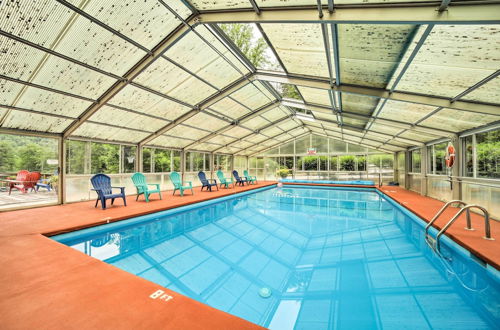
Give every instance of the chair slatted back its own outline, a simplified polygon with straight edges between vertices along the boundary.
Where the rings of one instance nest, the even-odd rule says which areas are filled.
[[[182,185],[182,181],[181,177],[179,173],[174,171],[170,173],[170,178],[175,188],[181,187]]]
[[[209,183],[206,177],[206,174],[202,171],[201,170],[198,174],[198,176],[200,180],[203,185],[208,185]]]
[[[104,174],[96,174],[91,178],[91,182],[95,190],[99,189],[101,190],[103,194],[107,195],[112,193],[111,182],[111,178],[108,176]]]
[[[135,186],[145,185],[147,184],[146,181],[145,175],[139,172],[137,172],[132,175],[132,178],[131,178]]]

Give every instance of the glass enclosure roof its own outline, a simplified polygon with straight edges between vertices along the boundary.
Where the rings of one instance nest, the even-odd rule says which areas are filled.
[[[53,0],[0,2],[0,129],[50,133],[66,138],[75,137],[191,150],[252,155],[306,133],[312,132],[387,151],[396,151],[500,121],[500,24],[476,18],[463,24],[405,19],[389,23],[323,20],[314,0],[230,0],[218,1],[196,0],[185,1]],[[215,15],[232,10],[235,16],[253,11],[266,12],[266,20],[256,14],[252,16],[267,44],[267,48],[282,66],[271,72],[255,64],[213,23],[204,23],[203,14]],[[288,6],[314,18],[305,22],[284,14]],[[334,5],[365,4],[377,7],[378,1],[339,0]],[[311,113],[316,120],[305,121],[293,116],[297,111]],[[405,1],[393,0],[378,9],[382,17],[388,5]],[[479,3],[464,4],[478,10],[487,10]],[[287,95],[282,87],[288,84],[295,92]],[[328,1],[322,0],[322,12],[328,13]],[[343,6],[334,8],[340,16]],[[452,14],[455,6],[447,9]]]

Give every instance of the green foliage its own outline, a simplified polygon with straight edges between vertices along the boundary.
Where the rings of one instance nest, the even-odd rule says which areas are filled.
[[[343,155],[345,156],[340,156],[340,170],[345,171],[354,171],[355,169],[355,156],[351,155]]]
[[[277,176],[278,176],[284,179],[289,175],[290,171],[289,169],[285,168],[281,168],[276,171]]]
[[[255,39],[253,36],[253,27],[248,24],[234,23],[232,24],[220,24],[220,27],[250,61],[254,66],[260,68],[270,63],[265,53],[266,52],[267,44],[262,37]]]
[[[29,171],[43,171],[44,163],[46,159],[45,150],[39,145],[31,143],[20,148],[18,152],[19,157],[18,164],[18,168],[25,169]]]
[[[155,149],[154,158],[154,172],[169,172],[172,170],[171,167],[171,150]],[[179,160],[179,165],[180,163],[180,158]]]
[[[0,172],[8,172],[15,171],[16,158],[15,155],[13,144],[10,142],[4,141],[0,141]]]
[[[91,143],[91,173],[104,173],[108,174],[115,173],[119,173],[119,154],[120,146],[113,144],[95,143]]]
[[[295,86],[294,85],[286,84],[282,84],[282,97],[286,98],[301,99],[299,94]]]
[[[70,140],[67,143],[66,161],[67,160],[66,170],[68,174],[85,174],[85,158],[86,148],[87,142],[79,141],[74,141]]]

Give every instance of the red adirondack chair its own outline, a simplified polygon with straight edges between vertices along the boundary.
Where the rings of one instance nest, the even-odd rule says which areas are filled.
[[[15,181],[9,183],[9,196],[11,193],[12,189],[16,189],[19,190],[24,193],[28,192],[30,188],[34,190],[37,181],[40,179],[41,175],[39,172],[30,172],[26,170],[22,170],[17,173],[17,175]]]

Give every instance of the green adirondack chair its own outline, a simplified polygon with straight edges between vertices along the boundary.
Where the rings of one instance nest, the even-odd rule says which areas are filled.
[[[184,194],[184,190],[191,190],[191,191],[194,196],[194,193],[191,181],[187,181],[183,182],[179,173],[174,171],[170,173],[170,179],[174,185],[174,189],[173,194],[175,194],[175,191],[179,190],[180,191],[180,195],[183,196]],[[189,185],[184,185],[187,184]]]
[[[247,180],[249,183],[250,184],[257,184],[257,180],[256,176],[250,176],[248,172],[248,170],[244,170],[243,172],[244,174],[244,178],[245,176]]]
[[[146,202],[149,202],[149,196],[154,193],[158,193],[161,201],[162,198],[160,188],[160,184],[148,184],[144,175],[145,174],[139,173],[141,172],[137,172],[133,174],[131,178],[135,186],[137,191],[137,195],[136,200],[137,201],[140,195],[143,194],[145,198]],[[151,189],[150,186],[152,186],[157,187],[152,189]]]
[[[221,188],[223,184],[224,185],[226,189],[227,188],[232,184],[234,188],[234,181],[232,177],[230,178],[225,178],[223,172],[220,170],[218,170],[216,174],[219,179],[220,185]]]

